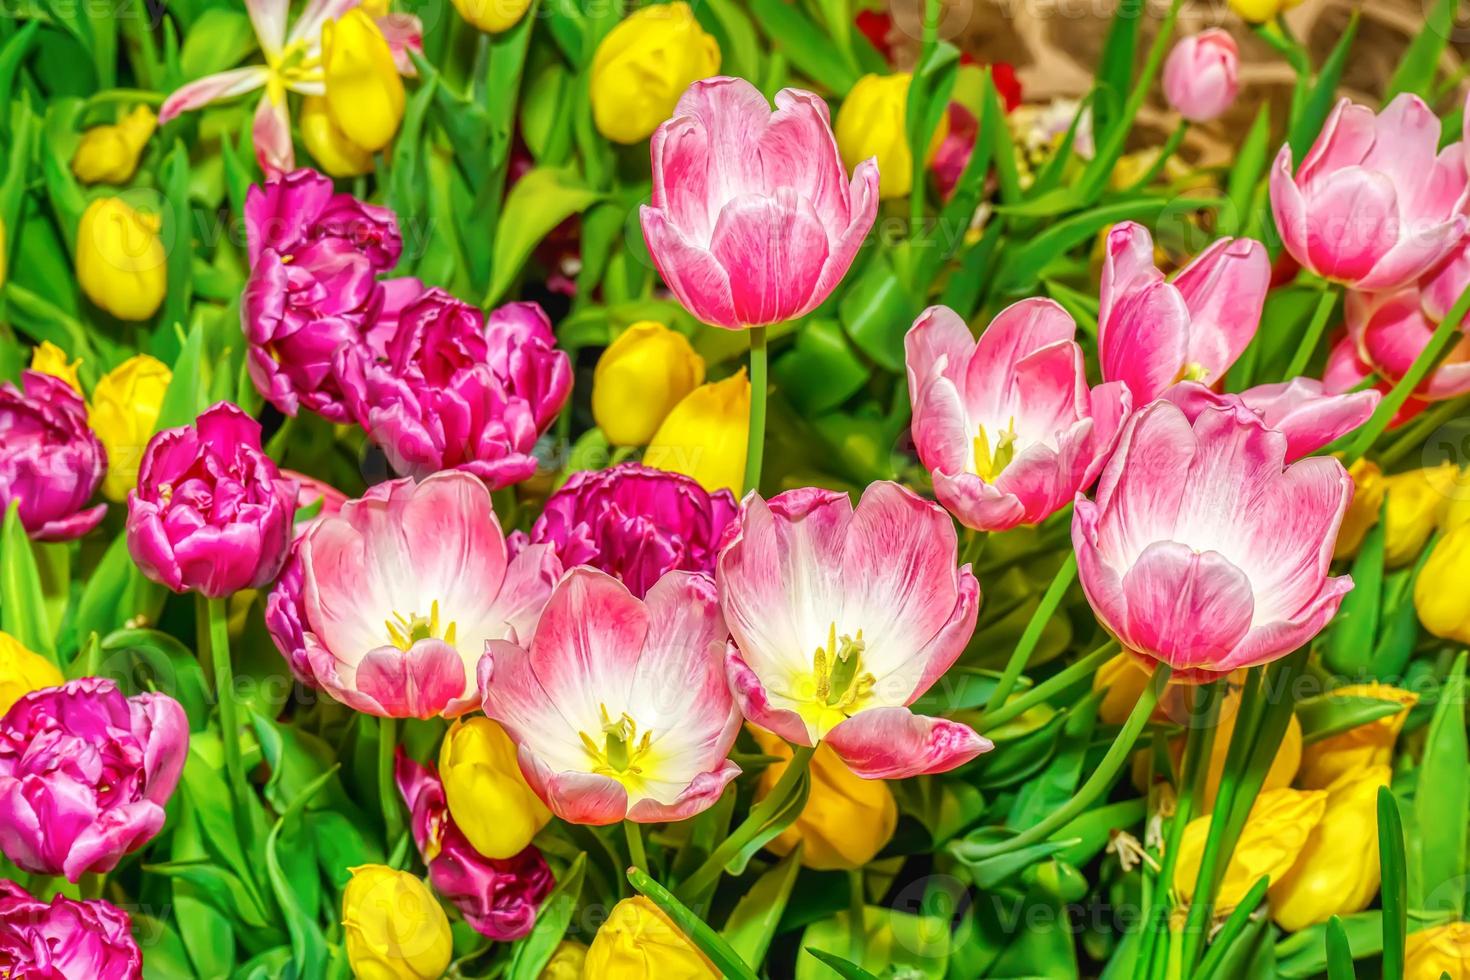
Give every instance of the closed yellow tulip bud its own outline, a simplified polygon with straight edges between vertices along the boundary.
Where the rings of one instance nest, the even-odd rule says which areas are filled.
[[[27,648],[8,633],[0,632],[0,716],[4,715],[16,701],[26,694],[42,688],[60,686],[66,681],[59,669],[52,662]]]
[[[550,819],[550,812],[526,782],[518,764],[515,746],[500,725],[486,717],[478,716],[454,723],[441,744],[439,767],[447,805],[455,822],[475,849],[488,858],[507,859],[521,852]]]
[[[454,6],[464,20],[482,32],[491,33],[503,32],[516,24],[523,17],[530,5],[531,0],[452,0]]]
[[[82,394],[78,370],[81,363],[80,359],[70,361],[65,351],[49,341],[44,341],[34,348],[29,370],[49,375],[64,381],[76,392]]]
[[[644,896],[636,896],[619,902],[611,911],[608,919],[598,931],[586,955],[583,975],[588,978],[606,978],[610,980],[713,980],[721,975],[704,955],[670,919],[654,903]]]
[[[1437,980],[1446,975],[1452,980],[1470,980],[1470,923],[1452,922],[1408,934],[1406,938],[1404,972],[1404,980]]]
[[[1104,697],[1098,709],[1098,717],[1105,724],[1120,725],[1125,721],[1145,689],[1152,675],[1152,669],[1135,656],[1124,652],[1116,655],[1100,667],[1094,675],[1092,686],[1094,691],[1104,691]],[[1187,718],[1190,710],[1190,698],[1197,685],[1170,680],[1166,685],[1152,716],[1157,719],[1179,721]]]
[[[850,90],[839,109],[835,123],[835,136],[845,165],[851,170],[867,158],[876,158],[880,176],[880,199],[909,196],[914,183],[914,166],[906,133],[906,107],[911,81],[911,74],[899,73],[890,75],[869,74],[861,78]],[[925,165],[933,159],[948,132],[948,118],[946,114],[934,135],[926,155]]]
[[[585,964],[588,950],[588,946],[574,940],[563,940],[557,947],[539,976],[539,980],[582,980],[585,974]]]
[[[1347,774],[1329,789],[1323,817],[1310,834],[1294,865],[1279,878],[1273,877],[1269,892],[1272,916],[1283,929],[1293,932],[1328,920],[1332,915],[1345,915],[1361,911],[1370,904],[1380,885],[1380,864],[1374,857],[1377,847],[1377,800],[1379,788],[1389,785],[1390,771],[1386,764]]]
[[[163,301],[167,288],[166,255],[159,236],[160,220],[157,215],[141,213],[119,197],[104,197],[92,201],[81,217],[76,242],[76,272],[80,286],[92,303],[119,319],[137,321],[151,318]]]
[[[1281,13],[1298,5],[1302,0],[1229,0],[1229,8],[1248,23],[1257,24],[1265,23],[1274,19]]]
[[[403,115],[406,97],[404,87],[387,40],[369,15],[360,9],[352,9],[335,21],[329,20],[322,26],[322,55],[327,107],[332,120],[345,138],[365,151],[374,152],[387,146],[397,131]]]
[[[1470,579],[1470,524],[1460,524],[1435,543],[1415,582],[1414,601],[1421,622],[1427,630],[1440,637],[1470,644],[1470,591],[1465,588],[1466,581]]]
[[[1458,467],[1447,463],[1434,467],[1409,471],[1384,478],[1386,495],[1385,522],[1385,564],[1390,567],[1401,567],[1417,559],[1431,533],[1436,529],[1449,504],[1452,488],[1459,474]]]
[[[299,122],[302,140],[308,151],[323,171],[334,177],[353,177],[371,172],[374,168],[373,154],[350,140],[333,120],[325,96],[308,96],[303,99]]]
[[[725,488],[739,496],[742,491],[749,427],[751,387],[743,367],[738,373],[724,380],[701,385],[679,402],[663,421],[644,454],[644,463],[649,466],[690,476],[711,492]]]
[[[1304,747],[1298,781],[1307,788],[1325,789],[1347,774],[1390,763],[1396,739],[1407,719],[1409,711],[1418,701],[1418,694],[1376,682],[1344,686],[1329,692],[1328,697],[1366,697],[1398,702],[1402,707],[1395,713],[1321,739]]]
[[[601,355],[595,369],[592,396],[592,410],[595,421],[613,445],[637,446],[646,444],[675,405],[704,381],[705,364],[684,335],[656,322],[643,320],[628,327]]]
[[[365,980],[436,980],[443,975],[452,958],[452,941],[449,920],[428,886],[415,875],[380,865],[365,865],[349,869],[352,875],[343,894],[343,919],[345,950],[354,975]]]
[[[143,452],[155,429],[166,392],[172,379],[170,368],[148,354],[137,354],[120,364],[97,382],[89,408],[89,423],[107,452],[107,469],[101,489],[109,500],[125,502],[129,490],[135,487]]]
[[[688,2],[649,5],[633,13],[610,31],[598,46],[591,68],[590,93],[595,125],[603,136],[617,143],[632,144],[648,138],[671,115],[684,92],[694,82],[717,74],[722,60],[718,42],[700,27]]]
[[[783,857],[803,842],[802,865],[817,870],[855,869],[869,863],[891,839],[897,825],[897,804],[886,781],[864,779],[854,774],[824,742],[818,746],[810,764],[811,783],[808,799],[798,819],[766,846]],[[793,752],[783,739],[750,725],[749,730],[764,753],[789,760]],[[785,761],[769,765],[761,775],[757,792],[761,798],[770,792],[788,765]]]
[[[146,106],[139,106],[117,123],[94,126],[85,131],[72,158],[71,165],[73,172],[80,181],[89,184],[103,182],[120,185],[130,180],[136,170],[140,156],[157,125],[156,115]]]
[[[1378,522],[1385,491],[1385,480],[1378,465],[1361,458],[1349,467],[1349,475],[1353,478],[1355,486],[1354,495],[1340,527],[1334,553],[1335,558],[1340,559],[1354,556],[1367,533]]]
[[[1326,806],[1327,792],[1278,788],[1261,792],[1252,808],[1220,883],[1215,910],[1224,914],[1235,907],[1260,877],[1267,876],[1275,882],[1296,862],[1312,831],[1322,819]],[[1192,898],[1198,879],[1199,867],[1212,818],[1204,816],[1190,822],[1183,832],[1174,883],[1186,897]]]

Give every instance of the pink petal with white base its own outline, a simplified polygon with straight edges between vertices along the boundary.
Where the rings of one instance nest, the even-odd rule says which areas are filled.
[[[899,779],[950,771],[994,747],[992,743],[962,723],[915,714],[902,706],[867,710],[838,725],[828,735],[827,744],[860,777],[872,779]]]
[[[263,66],[249,66],[209,75],[188,83],[175,90],[164,101],[159,111],[158,122],[163,125],[184,112],[246,93],[265,86],[269,71]]]

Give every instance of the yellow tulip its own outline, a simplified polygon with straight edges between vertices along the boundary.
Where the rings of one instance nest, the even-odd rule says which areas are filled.
[[[44,657],[30,650],[8,633],[0,632],[0,716],[4,715],[17,700],[34,690],[63,685],[65,679],[58,668]]]
[[[452,958],[452,939],[448,919],[429,887],[415,875],[380,865],[365,865],[349,869],[352,875],[343,894],[343,919],[345,950],[354,975],[365,980],[436,980],[443,975]]]
[[[452,0],[454,6],[464,20],[482,32],[491,33],[503,32],[516,24],[523,17],[530,5],[531,0]]]
[[[350,140],[334,122],[325,96],[308,96],[303,99],[299,122],[302,140],[308,151],[323,171],[332,176],[341,178],[357,176],[371,172],[374,168],[373,154]]]
[[[1451,489],[1459,475],[1459,469],[1452,464],[1446,463],[1439,466],[1409,471],[1384,478],[1387,503],[1385,511],[1385,564],[1390,567],[1400,567],[1416,560],[1431,533],[1436,529],[1449,504]]]
[[[1406,938],[1404,972],[1404,980],[1437,980],[1446,975],[1452,980],[1470,980],[1470,923],[1452,922],[1408,934]]]
[[[1385,492],[1385,482],[1380,468],[1369,460],[1361,459],[1349,466],[1349,475],[1353,478],[1355,485],[1354,495],[1340,527],[1334,553],[1335,558],[1340,559],[1353,556],[1357,551],[1368,530],[1377,524]]]
[[[1124,652],[1116,655],[1100,667],[1094,675],[1092,686],[1094,691],[1104,691],[1104,696],[1098,710],[1098,717],[1105,724],[1122,725],[1147,686],[1153,670],[1134,655]],[[1157,719],[1179,722],[1188,718],[1192,693],[1197,689],[1196,685],[1171,680],[1167,685],[1152,716]]]
[[[1229,8],[1248,23],[1259,24],[1273,20],[1281,13],[1298,5],[1302,0],[1228,0]]]
[[[518,764],[515,746],[501,727],[489,718],[478,716],[454,723],[441,744],[439,766],[447,805],[456,824],[476,850],[488,858],[506,859],[519,854],[550,819],[550,812],[527,784]]]
[[[73,172],[80,181],[89,184],[103,182],[113,184],[123,184],[130,180],[136,170],[141,154],[157,125],[156,116],[148,106],[139,106],[117,123],[94,126],[85,131],[72,158],[71,165]]]
[[[384,149],[396,133],[403,115],[406,97],[404,87],[387,40],[369,15],[360,9],[352,9],[335,21],[329,20],[322,26],[322,58],[327,108],[333,122],[346,138],[365,151],[372,152]]]
[[[1464,587],[1470,576],[1470,524],[1460,524],[1435,543],[1416,580],[1414,590],[1414,602],[1421,622],[1428,631],[1440,637],[1470,644],[1470,591]]]
[[[710,492],[726,488],[739,496],[742,490],[749,426],[751,387],[743,367],[738,373],[724,380],[701,385],[679,402],[663,421],[644,454],[644,463],[652,467],[691,476]]]
[[[1389,784],[1390,772],[1388,765],[1379,765],[1346,775],[1329,789],[1323,817],[1310,834],[1294,865],[1279,878],[1273,876],[1269,891],[1272,916],[1283,929],[1294,932],[1328,920],[1332,916],[1360,912],[1370,904],[1380,885],[1380,867],[1376,857],[1378,835],[1376,818],[1378,789]]]
[[[896,800],[885,781],[858,778],[825,743],[821,743],[812,758],[810,792],[806,803],[797,820],[766,846],[783,857],[803,842],[802,865],[817,870],[857,869],[871,861],[891,839],[897,824]],[[783,739],[750,725],[749,730],[764,753],[790,760],[792,752]],[[785,761],[768,765],[761,775],[757,790],[758,798],[769,794],[788,765]]]
[[[1233,736],[1240,700],[1240,689],[1231,687],[1221,705],[1218,726],[1211,744],[1211,752],[1202,799],[1198,803],[1200,813],[1208,812],[1212,807],[1224,773],[1226,758]],[[1300,723],[1293,713],[1263,782],[1262,791],[1286,787],[1290,785],[1300,766],[1303,750],[1303,735]],[[1182,761],[1184,739],[1177,739],[1173,748],[1176,765]]]
[[[1226,913],[1239,902],[1260,877],[1267,876],[1275,882],[1296,862],[1312,831],[1322,819],[1327,801],[1327,792],[1278,788],[1261,792],[1252,808],[1220,883],[1215,906],[1217,912]],[[1175,884],[1186,897],[1192,898],[1212,817],[1204,816],[1190,822],[1184,830],[1176,868]]]
[[[704,955],[652,901],[642,896],[635,896],[616,904],[594,938],[586,956],[583,977],[610,980],[714,980],[721,975]]]
[[[1390,763],[1396,739],[1418,697],[1415,693],[1376,682],[1343,686],[1328,693],[1330,697],[1367,697],[1398,702],[1403,707],[1398,712],[1330,736],[1304,747],[1299,775],[1300,784],[1308,788],[1325,789],[1347,774]]]
[[[908,72],[888,75],[869,74],[859,79],[846,96],[838,112],[835,124],[835,136],[845,165],[851,170],[868,158],[876,157],[880,176],[880,199],[908,196],[911,192],[914,179],[914,165],[906,134],[906,106],[912,77]],[[926,155],[925,165],[933,159],[948,132],[948,118],[946,114],[934,135]]]
[[[136,354],[102,377],[95,386],[89,409],[89,423],[107,451],[107,468],[101,490],[109,500],[125,502],[129,490],[135,486],[143,452],[157,424],[164,398],[172,378],[170,368],[149,354]]]
[[[684,335],[657,322],[643,321],[630,325],[604,352],[596,365],[591,400],[594,419],[611,444],[622,446],[646,445],[674,406],[704,381],[705,364]]]
[[[555,949],[552,956],[540,973],[538,980],[582,980],[585,974],[585,962],[587,957],[588,947],[582,943],[572,940],[563,940]]]
[[[80,359],[70,361],[65,351],[49,341],[44,341],[33,349],[29,370],[52,376],[64,381],[80,395],[82,392],[78,370],[81,363]]]
[[[598,46],[591,67],[590,93],[595,125],[603,136],[617,143],[632,144],[647,138],[672,115],[679,99],[693,82],[718,74],[722,55],[717,41],[700,27],[688,2],[680,1],[643,7],[614,27]]]
[[[160,220],[156,214],[143,214],[118,197],[103,197],[92,201],[81,217],[76,240],[76,272],[80,286],[92,303],[119,319],[136,321],[149,319],[161,305],[167,290],[166,254],[159,236]]]

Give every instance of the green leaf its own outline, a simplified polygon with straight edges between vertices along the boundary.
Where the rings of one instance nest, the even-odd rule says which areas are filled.
[[[718,969],[733,980],[755,980],[755,974],[725,940],[697,915],[685,906],[657,881],[638,868],[629,868],[627,874],[628,880],[634,888],[655,903],[673,922],[710,960]]]
[[[164,209],[160,236],[166,252],[166,294],[159,321],[167,330],[174,324],[185,324],[189,315],[193,250],[191,227],[192,212],[189,197],[190,167],[188,153],[182,140],[176,141],[163,166],[163,182],[167,205]]]
[[[696,15],[702,26],[718,39],[720,45],[722,73],[753,80],[761,76],[761,44],[754,25],[749,16],[735,0],[706,0],[694,6]]]
[[[812,947],[804,947],[804,952],[814,957],[833,969],[838,975],[846,980],[878,980],[876,975],[850,961],[823,950]]]
[[[1436,0],[1419,29],[1404,52],[1382,98],[1385,105],[1397,95],[1406,92],[1416,94],[1432,104],[1438,66],[1445,48],[1456,31],[1455,17],[1458,7],[1457,0]]]
[[[540,907],[532,931],[516,943],[506,975],[508,980],[537,980],[563,938],[579,903],[586,875],[587,854],[580,851],[567,870],[558,879],[554,888]]]
[[[917,311],[885,252],[874,250],[872,257],[844,292],[838,305],[838,315],[849,337],[871,359],[887,370],[902,374],[904,359],[904,338]]]
[[[749,0],[748,6],[773,46],[788,58],[795,67],[838,97],[844,96],[858,79],[857,69],[840,55],[830,37],[797,6],[782,0]]]
[[[59,667],[52,628],[48,618],[41,578],[29,539],[19,517],[19,500],[13,500],[6,509],[3,523],[0,527],[0,627],[31,651],[44,655]]]
[[[1096,75],[1096,89],[1100,96],[1094,100],[1094,128],[1099,133],[1107,131],[1113,118],[1121,109],[1129,91],[1136,57],[1139,34],[1144,11],[1144,0],[1123,0],[1114,13],[1100,57]]]
[[[1350,48],[1355,38],[1360,20],[1360,11],[1354,9],[1339,39],[1320,70],[1311,94],[1305,103],[1300,117],[1292,123],[1289,139],[1294,161],[1298,166],[1320,131],[1330,111],[1338,99],[1338,89]]]
[[[1274,949],[1278,975],[1289,980],[1305,980],[1310,977],[1320,977],[1327,969],[1327,923],[1322,923],[1290,934],[1277,943]],[[1382,916],[1378,909],[1339,917],[1340,925],[1355,955],[1360,958],[1376,955],[1381,952],[1383,939]],[[1384,972],[1385,977],[1394,975]]]
[[[1470,769],[1464,713],[1467,653],[1461,651],[1438,697],[1438,702],[1425,739],[1423,758],[1419,767],[1414,798],[1414,823],[1418,832],[1422,894],[1417,896],[1416,907],[1432,913],[1453,912],[1458,919],[1464,911],[1465,893],[1463,877],[1466,866],[1466,813],[1470,811]]]
[[[561,222],[602,198],[603,194],[584,185],[575,171],[569,168],[536,167],[526,174],[510,189],[497,229],[489,289],[482,305],[488,308],[499,303],[518,275],[535,246]]]
[[[1329,980],[1355,980],[1356,974],[1351,949],[1341,920],[1338,915],[1333,915],[1328,922],[1326,934],[1327,962],[1327,971]]]
[[[1243,936],[1252,922],[1253,913],[1265,897],[1269,883],[1269,876],[1259,877],[1214,936],[1194,980],[1212,980],[1229,960],[1239,958],[1241,952],[1236,948],[1238,940],[1255,938],[1250,936]],[[1221,975],[1228,977],[1240,975],[1226,971]]]
[[[854,963],[852,912],[846,909],[810,924],[800,938],[794,980],[830,980],[835,960],[844,961],[864,972],[849,975],[918,978],[937,980],[945,976],[951,948],[949,921],[934,915],[916,914],[868,905],[862,911],[863,950]]]
[[[955,86],[960,53],[954,45],[940,40],[925,51],[911,78],[905,110],[906,137],[913,161],[927,161],[934,136],[947,115],[950,98]],[[917,167],[913,177],[912,196],[916,214],[921,214],[926,178],[924,167]]]
[[[101,641],[99,675],[115,679],[129,694],[152,690],[164,691],[180,702],[189,718],[191,732],[202,732],[207,726],[213,696],[195,654],[180,641],[167,633],[150,629],[120,629],[109,634]]]
[[[1390,978],[1403,976],[1407,922],[1407,904],[1406,853],[1402,822],[1396,801],[1389,787],[1380,787],[1377,800],[1377,818],[1381,877],[1380,896],[1382,908],[1381,934],[1383,938],[1383,975]]]
[[[208,406],[207,381],[205,374],[205,359],[203,329],[196,323],[188,332],[180,352],[172,367],[172,377],[162,403],[155,431],[192,424]]]
[[[180,54],[181,68],[185,79],[195,79],[230,68],[258,49],[255,33],[246,14],[239,10],[215,7],[204,11],[188,28]]]
[[[1227,180],[1227,194],[1230,204],[1220,210],[1221,233],[1228,235],[1237,235],[1245,233],[1250,223],[1257,186],[1265,172],[1271,147],[1269,142],[1271,131],[1270,104],[1262,105],[1247,136],[1238,149]]]
[[[972,847],[980,846],[980,838],[972,839],[968,838],[949,844],[949,851],[970,870],[971,877],[977,888],[992,889],[1008,881],[1026,868],[1051,856],[1081,844],[1080,837],[1045,841],[1002,854],[977,860],[970,857]]]
[[[339,767],[335,765],[302,791],[276,822],[267,839],[266,846],[267,871],[276,899],[285,915],[286,925],[291,938],[292,957],[297,977],[314,977],[323,974],[327,953],[325,939],[313,915],[304,910],[301,903],[302,888],[299,882],[293,882],[285,872],[279,843],[284,828],[290,823],[298,822],[301,812],[314,795],[335,776]]]
[[[1297,702],[1296,714],[1302,729],[1304,742],[1311,743],[1395,714],[1405,708],[1401,702],[1367,696],[1326,694]]]
[[[801,869],[801,842],[772,868],[764,873],[738,901],[721,932],[734,951],[747,963],[763,963]]]
[[[779,388],[805,416],[816,416],[836,408],[861,389],[871,376],[872,370],[856,353],[837,322],[825,318],[808,321],[797,334],[794,346],[779,356],[772,369]]]

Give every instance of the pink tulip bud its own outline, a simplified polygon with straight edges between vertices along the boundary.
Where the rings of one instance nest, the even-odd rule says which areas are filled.
[[[58,541],[78,538],[101,522],[106,505],[86,506],[102,480],[107,461],[103,446],[88,425],[86,404],[64,380],[29,370],[23,374],[22,390],[7,381],[0,385],[0,508],[16,500],[20,519],[29,536],[39,540]]]
[[[1164,94],[1169,104],[1187,120],[1198,123],[1208,122],[1224,114],[1236,99],[1239,89],[1237,77],[1239,54],[1236,42],[1225,30],[1211,29],[1184,38],[1175,45],[1164,66],[1163,77]]]

